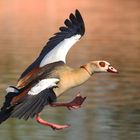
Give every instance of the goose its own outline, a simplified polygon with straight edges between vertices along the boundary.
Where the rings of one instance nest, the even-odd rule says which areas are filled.
[[[65,25],[59,28],[59,32],[55,33],[48,41],[35,61],[30,65],[27,68],[21,75],[18,81],[16,86],[10,86],[6,89],[7,95],[6,93],[5,100],[0,111],[0,124],[7,120],[9,118],[15,118],[27,120],[30,118],[35,118],[37,122],[43,125],[48,126],[54,130],[58,130],[70,127],[67,123],[66,125],[61,125],[48,122],[44,120],[40,117],[40,113],[46,105],[50,105],[52,107],[65,107],[69,109],[75,109],[80,108],[86,98],[87,97],[82,97],[79,93],[72,101],[63,103],[56,102],[58,97],[59,97],[68,90],[74,87],[78,86],[82,84],[90,78],[93,74],[105,72],[114,73],[119,73],[111,64],[106,61],[102,60],[95,61],[91,61],[83,65],[76,69],[72,68],[66,64],[66,56],[71,47],[77,42],[81,39],[85,32],[85,25],[82,17],[79,11],[76,8],[75,13],[70,14],[68,20],[67,18],[64,22]]]

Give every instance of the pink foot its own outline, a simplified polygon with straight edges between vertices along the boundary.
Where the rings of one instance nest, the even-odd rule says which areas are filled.
[[[86,98],[87,97],[83,97],[79,94],[77,94],[77,95],[72,101],[68,103],[67,107],[70,111],[72,109],[76,109],[80,108],[82,104]]]
[[[36,121],[41,124],[47,126],[51,127],[53,130],[59,130],[70,127],[70,125],[60,125],[47,122],[38,116],[40,115],[38,113],[36,116]]]
[[[59,130],[67,128],[71,126],[72,125],[60,125],[54,124],[50,127],[54,130]]]
[[[74,109],[80,108],[82,104],[86,98],[87,97],[83,97],[79,94],[77,94],[77,95],[71,102],[65,103],[52,103],[51,106],[56,107],[67,107],[69,110]]]

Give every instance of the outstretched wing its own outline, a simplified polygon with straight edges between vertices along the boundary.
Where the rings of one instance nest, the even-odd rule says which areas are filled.
[[[20,103],[18,104],[14,107],[13,108],[12,113],[11,111],[11,115],[10,117],[18,118],[20,119],[22,118],[26,120],[29,118],[33,118],[36,114],[41,112],[45,106],[51,103],[56,101],[56,96],[53,90],[51,89],[46,89],[42,91],[39,94],[35,95],[27,95],[25,99]]]
[[[84,34],[85,30],[84,23],[82,18],[78,10],[76,10],[75,15],[71,14],[70,13],[69,19],[66,19],[64,23],[65,23],[66,27],[60,27],[60,32],[56,33],[55,32],[55,36],[51,37],[46,45],[42,51],[40,55],[44,56],[40,64],[40,68],[41,67],[49,63],[55,62],[57,61],[61,61],[65,62],[65,58],[69,50],[81,37]]]
[[[42,67],[46,65],[47,64],[59,61],[61,61],[65,63],[65,59],[68,52],[71,47],[84,35],[85,31],[85,27],[84,22],[80,13],[77,9],[74,14],[71,13],[68,20],[67,18],[64,23],[66,25],[64,26],[59,28],[60,31],[54,34],[54,36],[50,38],[46,45],[45,45],[38,58],[25,70],[21,76],[22,77],[23,77],[29,72],[34,69],[38,67]]]

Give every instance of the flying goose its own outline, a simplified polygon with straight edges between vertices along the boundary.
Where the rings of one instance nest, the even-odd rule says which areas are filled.
[[[39,115],[40,113],[47,104],[53,107],[59,107],[63,106],[69,109],[75,109],[80,107],[86,98],[87,97],[82,97],[79,93],[71,102],[65,103],[60,103],[56,102],[57,98],[64,93],[69,89],[80,85],[89,79],[93,74],[103,72],[108,72],[117,73],[117,70],[114,68],[107,62],[103,60],[95,61],[91,61],[87,63],[76,69],[69,67],[66,63],[66,56],[69,50],[75,43],[81,39],[85,32],[85,27],[83,19],[79,11],[77,9],[74,14],[71,13],[68,19],[66,19],[64,23],[66,25],[59,28],[59,32],[55,33],[53,37],[51,37],[40,53],[36,60],[23,72],[18,81],[16,86],[9,86],[6,90],[7,94],[5,97],[5,102],[4,102],[0,112],[0,124],[9,118],[16,118],[28,120],[28,118],[35,118],[38,123],[45,125],[57,130],[66,128],[71,125],[60,125],[48,122],[42,119]]]

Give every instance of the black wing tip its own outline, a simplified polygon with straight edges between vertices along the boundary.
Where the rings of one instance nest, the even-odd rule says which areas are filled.
[[[64,26],[59,27],[59,32],[58,32],[52,36],[42,50],[37,60],[36,61],[38,60],[40,63],[40,59],[42,60],[43,57],[49,52],[54,48],[55,48],[57,44],[64,40],[64,39],[69,38],[73,36],[79,34],[77,35],[81,35],[81,38],[85,33],[85,26],[84,21],[78,9],[77,10],[76,8],[75,13],[71,13],[69,16],[69,18],[64,21]],[[33,68],[34,67],[33,65],[35,64],[32,64]],[[41,55],[42,57],[40,57]]]
[[[75,11],[75,15],[81,15],[80,11],[77,9]]]
[[[79,34],[82,36],[85,34],[85,26],[84,21],[80,12],[77,8],[75,11],[75,15],[74,13],[70,13],[69,18],[67,19],[65,19],[64,24],[66,26],[63,26],[59,27],[59,30],[60,32],[55,33],[54,36],[49,39],[49,41],[52,40],[52,41],[56,40],[56,43],[58,40],[62,40],[61,41],[65,38],[68,38],[74,35]]]
[[[75,14],[71,13],[69,16],[69,19],[66,19],[64,22],[64,24],[67,26],[65,27],[68,31],[69,29],[72,33],[73,31],[75,35],[77,34],[81,34],[79,35],[83,36],[85,32],[85,26],[84,21],[81,15],[81,14],[77,8],[75,11]],[[60,31],[62,31],[61,29]]]
[[[82,37],[85,33],[85,24],[81,14],[79,10],[77,8],[75,11],[75,16],[79,23],[80,29],[80,33]]]

